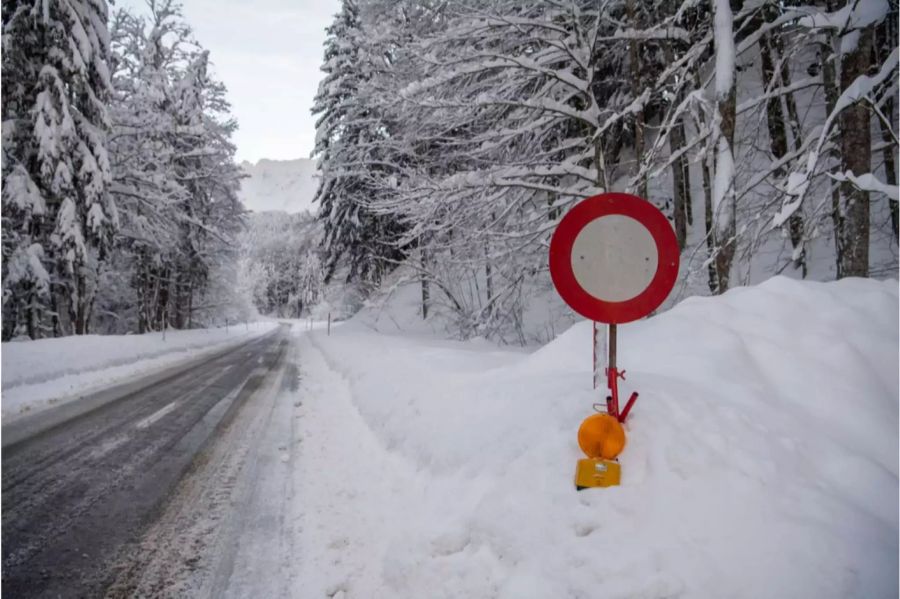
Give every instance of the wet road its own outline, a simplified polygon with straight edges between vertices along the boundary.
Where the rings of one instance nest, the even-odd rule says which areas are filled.
[[[164,509],[169,494],[210,440],[230,421],[281,364],[287,345],[287,326],[182,373],[131,394],[32,437],[2,448],[2,593],[4,597],[100,597],[117,576],[122,554],[130,552]]]

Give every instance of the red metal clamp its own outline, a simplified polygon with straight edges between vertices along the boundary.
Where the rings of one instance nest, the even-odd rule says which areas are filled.
[[[625,370],[619,371],[615,368],[607,368],[608,387],[611,394],[606,398],[607,406],[607,412],[615,417],[619,422],[624,423],[634,404],[638,396],[638,392],[633,392],[621,413],[619,411],[618,378],[625,380]]]

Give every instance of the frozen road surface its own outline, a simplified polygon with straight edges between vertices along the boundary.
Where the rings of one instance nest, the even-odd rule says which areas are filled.
[[[236,596],[259,590],[246,586],[258,577],[244,575],[243,568],[259,571],[280,567],[277,549],[290,549],[279,542],[283,512],[277,503],[289,501],[290,489],[278,489],[277,499],[264,499],[255,480],[291,481],[271,469],[287,468],[291,420],[279,417],[277,398],[298,384],[289,329],[285,325],[274,332],[81,415],[23,439],[15,438],[3,447],[2,469],[2,594],[9,597],[189,596]],[[264,564],[248,546],[264,535],[269,548]],[[264,515],[268,522],[254,522],[251,513]],[[276,502],[259,510],[261,501]]]

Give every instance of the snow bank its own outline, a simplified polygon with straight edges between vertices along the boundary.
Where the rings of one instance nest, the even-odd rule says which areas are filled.
[[[307,596],[389,597],[897,597],[898,586],[898,294],[896,281],[848,280],[824,284],[776,278],[756,287],[735,289],[721,297],[689,299],[657,317],[620,328],[620,364],[629,374],[621,392],[641,391],[629,422],[621,487],[575,492],[572,478],[579,453],[574,432],[600,396],[590,388],[590,324],[582,322],[532,354],[501,351],[486,343],[451,343],[376,334],[351,321],[328,336],[319,331],[303,337],[300,477],[307,482],[296,497],[301,516],[299,579]]]
[[[147,375],[264,334],[277,326],[276,322],[260,322],[221,328],[168,331],[164,340],[161,332],[141,335],[89,335],[5,343],[0,348],[2,359],[2,416],[5,423],[26,412],[31,413],[105,387],[111,386],[139,376]]]

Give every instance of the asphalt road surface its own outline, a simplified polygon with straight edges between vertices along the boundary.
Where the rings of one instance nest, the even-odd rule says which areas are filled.
[[[284,359],[289,346],[287,326],[170,378],[166,379],[2,449],[2,595],[11,598],[44,597],[94,597],[106,595],[115,583],[124,596],[136,590],[126,582],[135,562],[128,557],[140,554],[145,535],[163,515],[179,482],[213,449],[223,430],[242,418],[275,376],[284,379]]]

